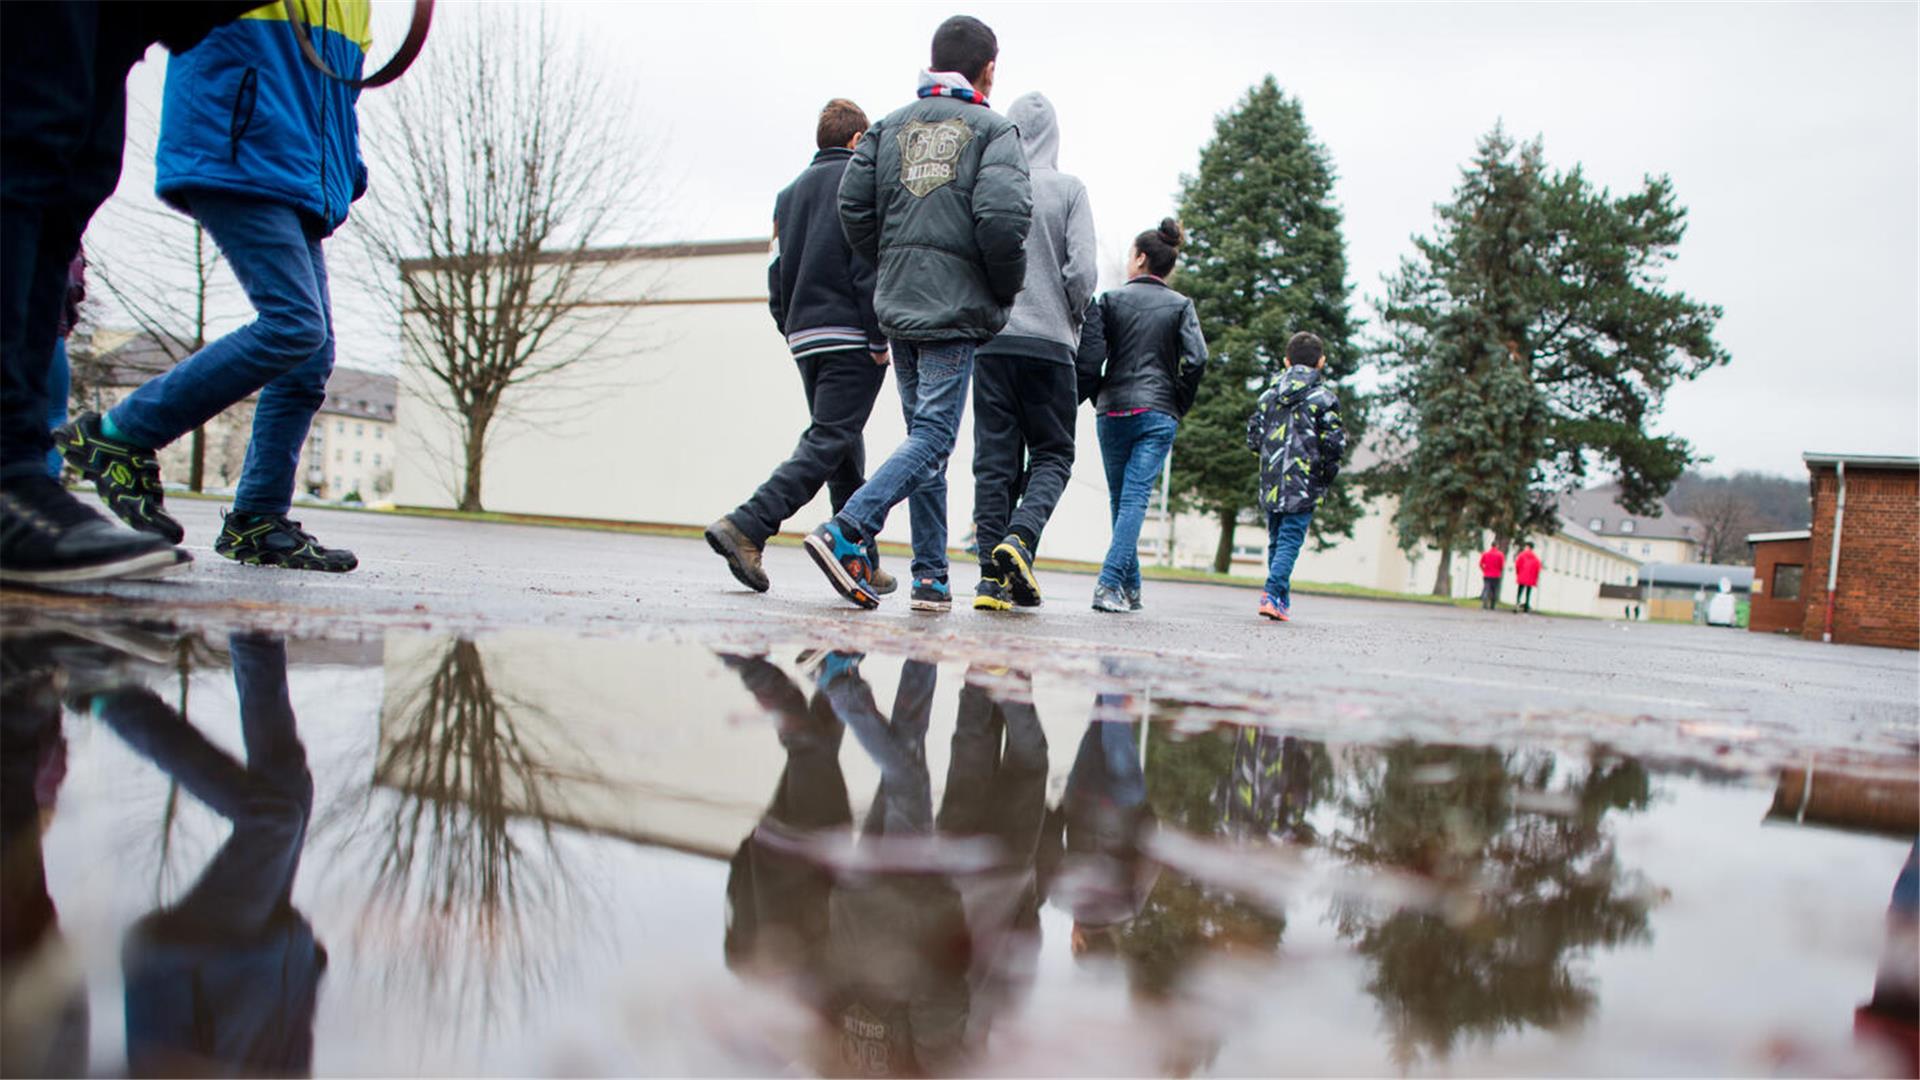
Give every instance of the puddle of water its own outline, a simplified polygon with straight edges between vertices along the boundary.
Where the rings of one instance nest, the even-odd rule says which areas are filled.
[[[131,625],[61,626],[16,620],[4,632],[4,1072],[63,1073],[1145,1075],[1539,1073],[1911,1075],[1915,1069],[1914,758],[1853,739],[1828,749],[1634,722],[1630,756],[1615,731],[1573,738],[1574,718],[1503,717],[1461,742],[1352,703],[1330,715],[1218,691],[1202,671],[1132,660],[1022,672],[965,659],[850,653],[803,640],[720,646],[505,633],[472,640],[400,632],[372,642],[194,635]]]

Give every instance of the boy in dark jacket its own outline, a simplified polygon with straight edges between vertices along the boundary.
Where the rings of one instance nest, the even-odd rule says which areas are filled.
[[[201,223],[212,236],[258,314],[255,321],[209,344],[141,387],[104,416],[87,411],[55,435],[68,462],[94,483],[104,502],[128,525],[179,544],[185,530],[165,511],[156,452],[258,390],[251,436],[234,504],[215,543],[215,553],[243,563],[343,573],[358,566],[353,552],[326,548],[288,517],[301,450],[313,417],[323,404],[335,354],[324,244],[368,186],[359,150],[355,88],[325,77],[303,58],[283,6],[269,5],[216,30],[169,64],[156,160],[157,195]],[[370,41],[371,5],[365,0],[292,4],[330,69],[358,78]]]
[[[1322,378],[1325,361],[1323,342],[1314,334],[1303,332],[1291,336],[1286,351],[1288,365],[1277,384],[1264,391],[1248,424],[1247,446],[1260,455],[1260,498],[1267,514],[1270,543],[1270,571],[1259,609],[1259,615],[1280,622],[1290,620],[1290,577],[1319,497],[1337,477],[1346,444],[1338,397]]]
[[[777,254],[768,271],[769,303],[776,326],[785,335],[799,370],[812,421],[789,458],[740,507],[706,528],[705,537],[740,582],[761,593],[770,586],[762,564],[762,548],[783,522],[827,486],[836,514],[863,482],[864,456],[863,430],[885,376],[889,347],[874,312],[874,267],[871,260],[849,248],[838,217],[838,190],[855,145],[869,126],[866,115],[851,100],[835,99],[822,108],[816,132],[818,151],[809,165],[776,199],[774,225]],[[891,593],[895,583],[875,566],[872,583],[875,594]],[[868,554],[877,564],[877,546],[869,543]]]
[[[860,608],[877,607],[870,545],[894,505],[910,500],[913,547],[913,608],[945,612],[952,602],[947,577],[946,462],[957,437],[977,346],[998,334],[1023,283],[1032,198],[1027,164],[1015,125],[986,107],[996,67],[997,43],[991,30],[974,18],[956,16],[941,24],[933,39],[931,69],[921,74],[918,101],[880,120],[859,143],[839,190],[840,219],[849,243],[877,265],[876,315],[892,346],[895,374],[907,420],[908,438],[830,520],[808,534],[806,548],[837,591]]]
[[[1015,100],[1007,115],[1018,127],[1031,172],[1034,200],[1032,227],[1027,238],[1025,283],[1001,333],[978,350],[974,395],[975,532],[982,576],[972,605],[979,611],[1038,606],[1041,596],[1032,565],[1040,536],[1070,478],[1075,448],[1076,377],[1075,358],[1082,318],[1097,282],[1097,246],[1085,186],[1078,178],[1056,170],[1060,135],[1053,106],[1037,91]]]

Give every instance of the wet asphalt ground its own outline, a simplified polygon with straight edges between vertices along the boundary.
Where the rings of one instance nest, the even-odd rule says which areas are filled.
[[[1143,612],[1116,616],[1090,610],[1091,576],[1043,572],[1046,605],[1036,611],[975,613],[965,603],[975,579],[972,566],[955,566],[956,608],[944,615],[911,612],[902,589],[871,613],[845,605],[799,548],[770,547],[765,560],[774,588],[764,596],[743,589],[700,540],[301,508],[296,513],[323,542],[355,550],[361,568],[339,576],[239,566],[212,553],[220,503],[179,499],[175,505],[196,563],[162,583],[112,583],[75,599],[8,593],[8,603],[162,618],[186,625],[247,625],[307,637],[373,636],[400,628],[462,634],[531,627],[572,633],[710,640],[810,637],[864,648],[1038,667],[1129,660],[1172,671],[1205,685],[1333,714],[1363,713],[1375,720],[1467,725],[1487,735],[1554,724],[1578,728],[1601,724],[1636,737],[1653,720],[1668,735],[1676,721],[1695,737],[1686,753],[1724,754],[1762,746],[1791,756],[1803,747],[1911,754],[1920,737],[1920,660],[1913,652],[1817,643],[1732,629],[1494,613],[1436,605],[1314,596],[1298,597],[1295,621],[1280,626],[1255,617],[1253,589],[1148,581]],[[904,577],[904,558],[888,558],[889,568]]]

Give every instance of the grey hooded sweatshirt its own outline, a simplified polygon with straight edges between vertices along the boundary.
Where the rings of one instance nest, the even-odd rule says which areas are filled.
[[[1034,91],[1013,101],[1007,117],[1018,127],[1031,174],[1033,206],[1032,223],[1025,242],[1026,263],[1024,283],[1002,332],[978,349],[980,355],[1015,355],[1073,364],[1082,320],[1097,283],[1097,253],[1093,223],[1085,186],[1078,178],[1058,171],[1059,135],[1055,110],[1046,96]]]

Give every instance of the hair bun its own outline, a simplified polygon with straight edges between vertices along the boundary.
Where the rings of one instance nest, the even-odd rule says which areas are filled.
[[[1181,225],[1176,219],[1169,217],[1163,219],[1157,230],[1160,237],[1171,246],[1178,248],[1184,244],[1184,232]]]

